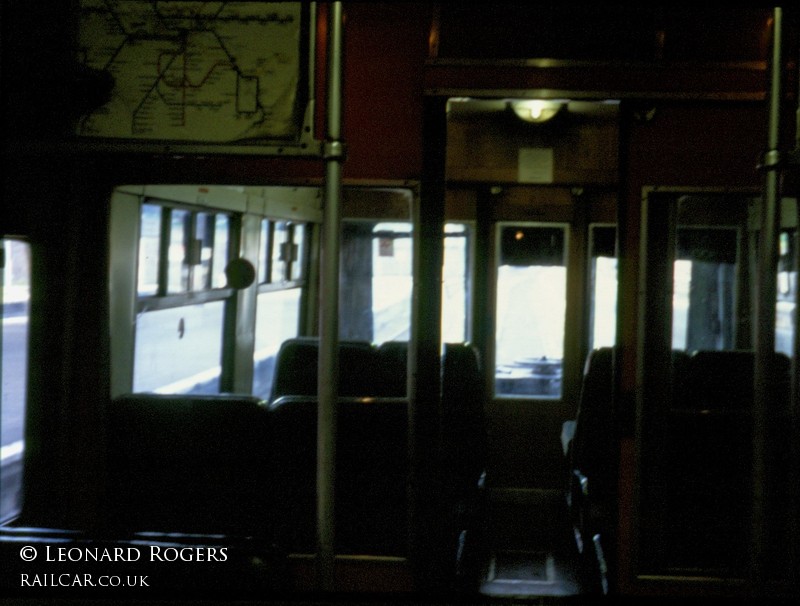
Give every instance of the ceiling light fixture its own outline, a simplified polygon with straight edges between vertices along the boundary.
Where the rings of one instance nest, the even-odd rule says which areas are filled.
[[[510,101],[511,107],[516,115],[521,119],[527,122],[538,123],[542,123],[551,119],[560,111],[563,106],[563,101],[528,100]]]

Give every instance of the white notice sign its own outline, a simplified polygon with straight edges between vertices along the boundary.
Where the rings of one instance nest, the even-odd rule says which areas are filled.
[[[553,169],[554,165],[552,148],[520,148],[518,156],[518,182],[523,183],[553,183]]]

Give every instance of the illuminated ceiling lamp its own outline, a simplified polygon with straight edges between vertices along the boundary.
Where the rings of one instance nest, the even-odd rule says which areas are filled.
[[[554,100],[555,101],[535,100],[519,100],[510,102],[511,107],[516,115],[523,121],[534,123],[542,123],[551,120],[562,108],[565,102]]]

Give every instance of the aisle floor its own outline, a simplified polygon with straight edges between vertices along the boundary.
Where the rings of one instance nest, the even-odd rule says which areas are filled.
[[[479,592],[484,596],[496,598],[531,599],[552,596],[598,596],[597,584],[581,559],[567,514],[566,504],[563,493],[557,490],[524,490],[520,491],[493,491],[490,498],[488,529],[488,559]]]

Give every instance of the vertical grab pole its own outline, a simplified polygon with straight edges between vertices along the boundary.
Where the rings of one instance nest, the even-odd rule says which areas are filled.
[[[338,365],[338,312],[339,290],[340,209],[342,194],[342,167],[344,151],[341,139],[342,105],[342,55],[343,49],[342,2],[332,2],[328,7],[326,135],[324,154],[326,165],[323,223],[323,245],[321,253],[322,266],[320,296],[320,339],[318,372],[317,486],[317,587],[324,591],[333,591],[335,587],[335,531],[334,508],[336,469],[336,407],[339,380]]]
[[[768,461],[770,407],[774,404],[774,387],[770,378],[775,352],[775,335],[778,250],[777,246],[780,223],[779,172],[781,157],[779,149],[781,92],[782,88],[782,9],[776,6],[773,11],[773,34],[769,96],[768,141],[763,166],[766,171],[764,197],[761,219],[758,273],[757,279],[758,291],[756,306],[753,429],[752,464],[751,568],[753,592],[760,592],[765,581],[765,553],[767,546],[766,524],[768,519],[767,486],[770,471]]]

